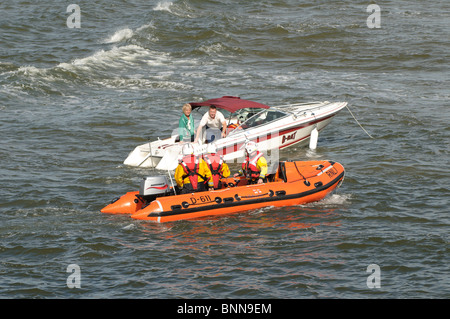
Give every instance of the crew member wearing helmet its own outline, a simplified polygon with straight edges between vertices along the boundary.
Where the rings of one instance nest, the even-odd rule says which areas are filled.
[[[211,172],[214,186],[214,189],[218,189],[222,187],[221,178],[225,178],[230,175],[230,171],[228,165],[223,161],[223,157],[217,153],[217,148],[214,143],[210,143],[207,147],[208,154],[204,154],[203,158],[206,162]]]
[[[267,162],[262,153],[258,151],[257,144],[251,141],[250,141],[245,144],[245,159],[242,165],[242,169],[233,176],[236,177],[244,175],[248,180],[249,184],[253,184],[257,183],[260,184],[266,181],[266,177],[268,170]]]
[[[184,194],[193,192],[204,191],[205,189],[205,183],[207,182],[210,190],[213,189],[213,182],[211,176],[211,172],[206,163],[200,156],[194,156],[194,150],[193,145],[189,143],[184,145],[182,149],[182,153],[183,157],[179,160],[179,164],[176,169],[175,174],[175,179],[178,187],[182,188],[181,194],[182,192]]]

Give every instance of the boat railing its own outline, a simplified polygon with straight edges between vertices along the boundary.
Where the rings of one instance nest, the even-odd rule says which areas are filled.
[[[276,109],[283,112],[291,114],[297,116],[302,115],[299,113],[311,112],[315,110],[319,110],[330,105],[330,102],[309,102],[307,103],[301,103],[289,104],[279,105],[272,107],[272,109]]]
[[[320,104],[324,105],[329,103],[331,102],[325,101],[312,101],[310,102],[297,103],[291,104],[278,105],[274,107],[286,107],[293,106],[295,107],[305,105],[313,105]]]
[[[323,101],[317,101],[319,102],[298,103],[281,105],[272,107],[272,109],[276,109],[293,115],[296,116],[306,115],[308,113],[314,113],[314,111],[320,110],[331,106],[335,104],[335,102]],[[345,107],[346,103],[342,106]]]

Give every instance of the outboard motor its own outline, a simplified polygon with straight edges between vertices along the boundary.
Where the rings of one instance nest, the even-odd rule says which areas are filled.
[[[144,177],[140,185],[139,193],[138,197],[148,202],[154,201],[157,197],[165,196],[174,194],[170,187],[168,180],[166,176],[152,176],[150,177]]]

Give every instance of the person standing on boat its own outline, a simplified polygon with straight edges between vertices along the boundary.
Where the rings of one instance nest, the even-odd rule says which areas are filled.
[[[194,140],[194,119],[191,115],[192,108],[190,104],[189,105],[188,103],[183,105],[182,109],[183,113],[179,121],[179,125],[178,129],[180,138],[180,143],[181,141],[188,142],[193,142]]]
[[[222,186],[221,178],[226,178],[230,175],[230,171],[228,166],[223,160],[222,155],[217,154],[217,148],[215,144],[216,143],[212,143],[207,146],[207,152],[209,153],[204,155],[203,158],[207,164],[211,172],[213,182],[214,186],[214,189],[220,189]]]
[[[266,176],[268,171],[268,167],[267,162],[262,152],[258,151],[257,144],[251,141],[250,141],[245,144],[245,159],[242,165],[242,169],[238,173],[234,174],[234,177],[242,176],[244,175],[248,180],[248,184],[259,184],[263,183],[267,181]]]
[[[197,143],[202,133],[202,129],[205,127],[207,131],[209,128],[219,130],[221,131],[221,138],[225,137],[227,132],[227,125],[226,120],[224,116],[215,106],[211,105],[208,112],[204,114],[200,122],[196,135],[194,142]],[[217,138],[213,135],[209,137],[207,135],[206,143],[212,142]]]
[[[212,190],[214,185],[211,177],[211,172],[206,163],[200,156],[195,156],[192,144],[188,143],[183,146],[182,151],[183,156],[178,165],[175,172],[175,179],[178,187],[182,189],[181,193],[184,194],[194,192],[205,191],[205,183],[207,183],[210,190]]]

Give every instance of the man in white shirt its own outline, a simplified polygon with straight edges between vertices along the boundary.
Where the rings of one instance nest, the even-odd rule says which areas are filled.
[[[201,136],[203,127],[211,129],[221,130],[221,136],[224,137],[226,136],[227,127],[225,118],[223,114],[214,106],[210,106],[209,111],[205,113],[200,122],[194,142],[196,144]],[[214,138],[209,141],[207,137],[207,143],[212,142]]]

